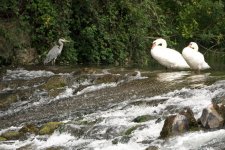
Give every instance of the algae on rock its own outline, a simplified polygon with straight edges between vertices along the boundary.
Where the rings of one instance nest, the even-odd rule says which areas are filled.
[[[44,124],[41,128],[39,132],[40,135],[44,135],[48,134],[48,135],[53,133],[56,129],[60,127],[60,125],[64,124],[61,122],[49,122],[45,124]]]

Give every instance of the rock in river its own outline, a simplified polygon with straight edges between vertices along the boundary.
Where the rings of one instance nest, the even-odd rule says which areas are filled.
[[[195,120],[192,110],[190,108],[186,108],[178,114],[176,115],[172,115],[167,117],[164,123],[163,129],[162,130],[160,134],[160,138],[164,138],[163,139],[174,135],[178,135],[182,133],[184,133],[194,128],[198,128],[198,125],[196,119]]]
[[[224,105],[220,105],[220,106],[216,104],[209,104],[207,108],[203,109],[202,116],[201,114],[200,120],[203,127],[206,128],[212,129],[217,128],[221,128],[224,124],[224,119],[220,113],[218,112],[222,112],[221,109],[225,110],[224,109],[224,107],[221,107]]]

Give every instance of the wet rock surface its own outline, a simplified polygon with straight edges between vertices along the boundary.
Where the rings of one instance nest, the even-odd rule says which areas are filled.
[[[161,132],[160,133],[160,138],[164,139],[170,137],[170,136],[179,135],[188,131],[192,130],[196,130],[198,129],[198,125],[193,113],[191,109],[189,108],[184,108],[179,114],[173,115],[167,117],[164,123],[164,125]]]
[[[220,114],[220,112],[223,112],[224,114],[224,106],[222,107],[220,107],[216,104],[211,104],[208,106],[202,111],[202,114],[200,118],[201,123],[204,128],[214,129],[216,128],[220,128],[224,126],[224,120],[223,115]]]

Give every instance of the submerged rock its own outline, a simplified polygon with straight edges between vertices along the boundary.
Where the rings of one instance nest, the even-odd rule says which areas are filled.
[[[0,94],[1,97],[0,102],[0,110],[4,110],[8,108],[12,103],[17,102],[18,98],[17,94],[13,93],[9,94]]]
[[[37,134],[39,130],[34,124],[28,124],[24,125],[21,129],[17,130],[10,130],[5,132],[0,135],[0,141],[11,140],[18,140],[18,139],[22,140],[26,139],[26,134],[28,133]]]
[[[40,131],[39,130],[36,125],[30,123],[25,125],[19,130],[19,132],[24,133],[29,133],[36,134]]]
[[[141,126],[139,125],[135,125],[137,126],[133,126],[125,131],[124,134],[125,135],[129,135],[139,127]]]
[[[139,116],[134,119],[133,122],[137,122],[137,123],[149,121],[149,120],[154,119],[154,117],[150,115],[141,115],[143,116]]]
[[[4,110],[9,108],[13,103],[21,101],[25,101],[29,100],[30,96],[31,98],[32,96],[33,89],[31,87],[30,89],[18,90],[10,90],[3,93],[0,93],[0,98],[1,96],[0,103],[0,110]]]
[[[84,74],[92,74],[96,73],[97,69],[96,71],[96,68],[90,68],[84,67],[86,68],[82,68],[78,70],[73,72],[72,75],[75,76],[81,75]]]
[[[202,116],[201,114],[200,121],[201,123],[204,128],[214,129],[215,128],[219,128],[223,127],[224,123],[224,119],[221,114],[219,114],[220,109],[221,109],[225,110],[224,107],[220,107],[216,104],[210,104],[207,108],[203,109]]]
[[[158,150],[160,149],[156,146],[149,146],[149,147],[144,150]]]
[[[3,137],[0,136],[0,141],[6,141],[7,139]]]
[[[56,129],[60,127],[60,125],[64,124],[61,122],[49,122],[45,124],[41,127],[41,128],[39,132],[40,135],[43,135],[48,134],[48,135],[53,133]]]
[[[77,125],[70,123],[69,124],[65,124],[60,127],[59,131],[62,132],[67,132],[76,137],[80,137],[79,138],[83,136],[86,130],[87,132],[91,127],[92,126],[84,125]]]
[[[96,78],[94,82],[97,84],[105,83],[118,82],[120,80],[121,76],[117,75],[110,74],[107,74],[100,76],[97,78]]]

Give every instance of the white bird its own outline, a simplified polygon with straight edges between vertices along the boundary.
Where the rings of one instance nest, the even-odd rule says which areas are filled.
[[[198,45],[194,42],[190,42],[190,44],[186,47],[183,49],[182,54],[184,58],[191,68],[191,69],[196,70],[199,72],[201,70],[209,69],[210,67],[205,61],[203,54],[198,51]]]
[[[55,45],[48,53],[45,60],[44,59],[44,64],[46,64],[52,61],[53,66],[55,63],[55,61],[59,55],[60,55],[63,48],[63,42],[70,42],[64,39],[59,39],[58,41],[59,45]]]
[[[158,61],[158,63],[168,68],[175,69],[188,69],[190,68],[186,61],[185,60],[179,52],[173,49],[167,48],[167,43],[165,39],[159,38],[154,41],[151,49],[151,54],[154,59]]]

